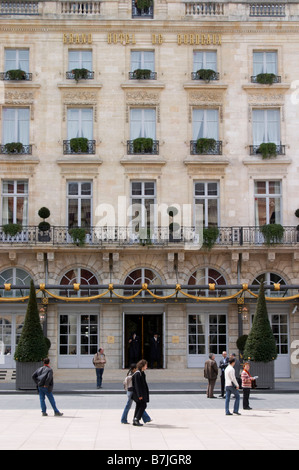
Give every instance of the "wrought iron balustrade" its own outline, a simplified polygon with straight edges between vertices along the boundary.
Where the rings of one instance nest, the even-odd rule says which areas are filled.
[[[146,147],[141,145],[141,149],[136,150],[136,148],[134,144],[134,140],[128,140],[127,143],[127,154],[130,155],[138,155],[142,154],[143,155],[158,155],[159,153],[159,141],[157,140],[153,140],[153,144],[152,144],[151,148]]]
[[[1,72],[0,75],[0,80],[7,81],[32,81],[32,73],[30,73],[24,72],[24,73],[20,79],[16,78],[11,78],[11,76],[9,72]]]
[[[260,145],[250,145],[250,155],[260,155]],[[285,155],[285,145],[277,144],[276,145],[276,155]]]
[[[281,76],[275,75],[274,73],[275,77],[273,77],[273,82],[271,83],[281,83]],[[259,83],[257,79],[257,75],[255,76],[251,76],[251,83]]]
[[[194,140],[190,141],[190,154],[193,155],[222,155],[222,141],[215,141],[215,145],[205,151],[200,152],[197,147],[197,140]]]
[[[129,72],[129,79],[140,80],[156,80],[157,78],[157,72],[152,72],[152,70],[148,76],[145,75],[143,76],[138,75],[136,71],[132,71],[134,72]]]
[[[87,71],[84,77],[80,78],[80,80],[83,79],[94,79],[94,71]],[[75,79],[75,74],[71,71],[67,71],[66,74],[66,79]]]
[[[192,72],[191,75],[191,79],[194,80],[202,80],[206,82],[212,81],[216,81],[219,80],[220,76],[221,75],[217,72],[214,72],[214,74],[211,74],[210,78],[207,80],[202,79],[198,73],[199,72]]]
[[[72,155],[91,154],[95,154],[96,148],[96,141],[94,140],[88,140],[87,143],[87,148],[82,150],[78,149],[76,152],[74,149],[71,145],[70,140],[64,140],[63,143],[63,154],[66,155]]]
[[[25,145],[23,143],[21,148],[14,148],[14,150],[9,149],[9,148],[6,144],[2,145],[4,144],[0,145],[0,154],[11,155],[31,155],[32,153],[32,145]]]

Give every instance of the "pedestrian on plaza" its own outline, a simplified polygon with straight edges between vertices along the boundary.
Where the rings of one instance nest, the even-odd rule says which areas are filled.
[[[133,332],[129,339],[129,363],[137,363],[140,359],[140,342],[139,338],[136,333],[137,332]]]
[[[137,368],[136,364],[131,364],[130,368],[126,377],[124,381],[124,387],[126,391],[127,395],[127,403],[124,409],[121,419],[121,423],[124,424],[129,424],[127,418],[129,412],[131,408],[133,401],[133,386],[132,382],[133,374],[136,372]],[[146,411],[145,410],[142,416],[142,421],[143,419],[144,423],[151,422],[152,420],[150,416],[148,415]]]
[[[243,393],[243,409],[246,410],[250,410],[252,409],[249,405],[250,390],[252,387],[252,383],[255,379],[249,372],[250,366],[249,362],[244,363],[244,368],[241,374]]]
[[[147,369],[148,364],[146,360],[142,359],[137,364],[137,369],[132,378],[133,392],[133,398],[136,404],[135,412],[134,414],[133,425],[138,426],[143,426],[140,420],[146,408],[149,401],[149,391],[148,386],[146,380],[145,370]]]
[[[229,363],[229,359],[226,351],[223,351],[222,354],[222,359],[220,360],[219,367],[221,371],[220,373],[221,387],[221,393],[220,397],[224,398],[225,390],[225,370]]]
[[[99,348],[98,352],[94,355],[93,362],[96,372],[97,383],[97,387],[98,389],[102,388],[102,381],[104,370],[104,369],[106,362],[106,357],[104,353],[104,349],[103,348]]]
[[[40,401],[42,416],[48,416],[47,411],[45,400],[45,397],[47,397],[54,411],[54,416],[62,416],[63,414],[58,409],[52,392],[54,384],[53,375],[53,371],[50,365],[50,359],[46,358],[42,367],[39,368],[33,373],[32,378],[36,384],[38,389]]]
[[[204,372],[204,376],[207,380],[208,378],[207,394],[207,398],[216,398],[213,393],[216,381],[218,374],[218,368],[217,364],[215,360],[215,355],[212,353],[209,354],[209,358],[205,363]]]
[[[236,379],[234,366],[235,364],[235,359],[230,357],[229,364],[225,370],[225,391],[226,395],[225,400],[225,411],[226,415],[232,415],[229,410],[229,406],[231,394],[233,394],[235,398],[234,408],[233,410],[233,414],[240,415],[239,410],[240,395],[239,392],[239,385]]]
[[[236,379],[239,384],[239,388],[243,387],[242,386],[242,381],[240,375],[241,366],[240,362],[235,353],[232,353],[230,356],[230,358],[234,358],[235,360],[235,367],[234,365]]]

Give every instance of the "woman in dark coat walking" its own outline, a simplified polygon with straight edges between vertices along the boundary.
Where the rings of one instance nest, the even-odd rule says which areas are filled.
[[[136,403],[135,413],[134,414],[133,425],[138,426],[143,426],[140,420],[146,408],[149,401],[149,391],[148,386],[146,380],[146,376],[144,371],[147,369],[148,364],[146,360],[142,359],[137,364],[137,370],[134,374],[132,378],[133,392],[133,398]]]

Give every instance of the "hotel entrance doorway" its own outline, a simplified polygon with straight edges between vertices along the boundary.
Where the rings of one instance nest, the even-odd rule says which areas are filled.
[[[164,356],[163,351],[163,314],[143,314],[145,313],[137,314],[131,314],[129,313],[124,315],[124,367],[129,368],[132,357],[130,354],[130,348],[132,348],[132,340],[130,343],[134,333],[137,335],[136,351],[135,360],[145,359],[148,361],[149,367],[153,364],[153,367],[163,367]],[[154,359],[152,364],[151,349],[151,341],[156,333],[159,341],[158,346],[158,354]]]

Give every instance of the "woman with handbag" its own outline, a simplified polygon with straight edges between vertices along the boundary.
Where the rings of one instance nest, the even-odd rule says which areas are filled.
[[[251,376],[249,372],[250,366],[249,362],[244,363],[244,368],[241,374],[243,393],[243,409],[245,410],[249,410],[253,409],[249,406],[249,402],[250,390],[255,384],[255,378]]]
[[[102,380],[104,369],[106,363],[106,359],[103,348],[100,348],[93,358],[93,365],[95,366],[97,381],[97,389],[102,388]]]

